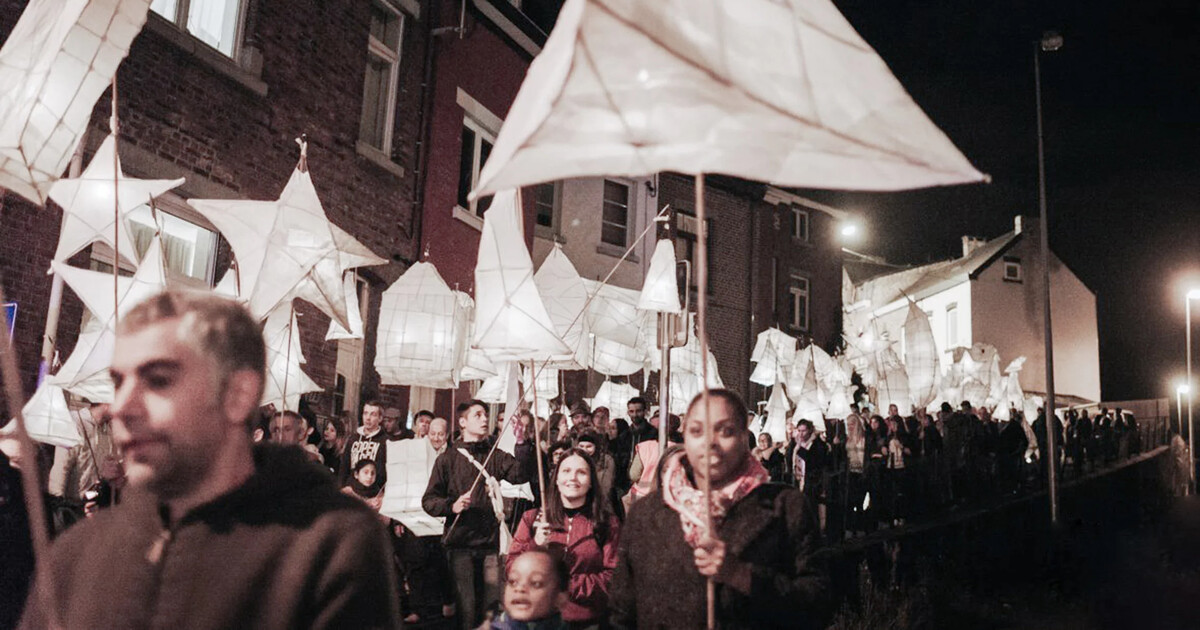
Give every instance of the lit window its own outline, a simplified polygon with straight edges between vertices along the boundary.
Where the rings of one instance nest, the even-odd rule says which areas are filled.
[[[532,190],[535,210],[535,222],[536,230],[543,235],[553,235],[558,226],[559,195],[561,187],[558,181],[535,185]]]
[[[457,201],[458,206],[481,218],[491,204],[492,196],[483,197],[470,202],[467,197],[477,184],[481,168],[489,156],[495,141],[495,135],[486,129],[478,122],[468,116],[464,118],[461,144],[459,181]]]
[[[804,276],[797,274],[791,274],[788,290],[791,298],[788,313],[791,326],[797,329],[804,330],[809,330],[809,309],[810,291],[809,280]]]
[[[178,196],[168,193],[157,199],[155,203],[159,228],[155,226],[154,216],[148,205],[139,206],[129,214],[129,232],[139,258],[144,258],[156,232],[159,232],[168,281],[176,286],[188,286],[196,288],[209,288],[213,286],[217,245],[217,231],[206,226],[207,222],[194,213]],[[93,245],[91,268],[103,271],[111,271],[112,249],[106,243],[98,242]],[[122,271],[131,271],[123,262]]]
[[[630,211],[630,185],[611,180],[605,180],[604,184],[601,231],[601,242],[624,248],[628,243]]]
[[[809,214],[807,210],[794,207],[791,210],[791,233],[794,239],[807,242],[809,239]]]
[[[232,58],[236,57],[243,10],[243,0],[153,0],[150,9],[185,30],[190,34],[211,47]]]
[[[404,15],[386,2],[378,0],[371,3],[371,15],[368,42],[368,56],[364,82],[363,109],[360,124],[360,139],[366,145],[390,155],[394,124],[395,100],[398,89],[399,64],[404,21]]]

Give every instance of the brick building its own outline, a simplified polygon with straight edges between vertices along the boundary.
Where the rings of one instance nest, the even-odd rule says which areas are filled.
[[[420,138],[426,45],[429,31],[425,7],[414,0],[296,2],[289,0],[230,0],[212,5],[206,15],[187,15],[188,3],[157,0],[118,75],[122,167],[129,176],[145,178],[187,177],[186,183],[160,200],[159,208],[174,216],[166,221],[193,236],[188,244],[196,259],[187,272],[172,268],[172,276],[191,276],[183,282],[212,284],[229,268],[229,249],[204,219],[188,209],[186,198],[239,198],[268,200],[277,198],[299,158],[294,138],[308,134],[310,171],[328,217],[391,264],[360,270],[366,329],[366,340],[324,342],[328,318],[298,300],[306,371],[327,393],[305,397],[319,414],[357,408],[359,386],[366,395],[380,394],[403,406],[407,392],[397,387],[381,393],[372,366],[378,295],[418,255]],[[0,246],[0,270],[9,299],[18,302],[15,336],[27,391],[33,386],[52,284],[45,273],[54,252],[61,212],[54,204],[41,210],[7,192],[0,200],[0,228],[7,237]],[[66,290],[58,336],[59,356],[66,357],[73,345],[83,309]],[[110,97],[107,93],[96,106],[84,148],[88,159],[107,133]],[[26,2],[4,0],[0,1],[0,39],[8,36]],[[111,254],[98,245],[74,258],[74,264],[99,268],[111,263]]]

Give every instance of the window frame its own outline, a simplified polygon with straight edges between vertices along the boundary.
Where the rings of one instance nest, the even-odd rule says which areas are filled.
[[[793,204],[790,208],[792,214],[791,223],[791,238],[795,241],[806,243],[810,242],[811,230],[811,217],[808,210]]]
[[[629,246],[631,234],[635,228],[634,219],[636,208],[635,192],[637,188],[634,182],[620,178],[606,177],[601,179],[600,238],[599,242],[601,247],[614,248],[619,248],[620,252],[616,255],[622,255]],[[610,182],[625,188],[626,192],[625,209],[625,222],[622,228],[624,232],[624,242],[620,244],[612,243],[604,239],[604,226],[609,225],[619,225],[605,220],[604,211],[609,203],[604,191]]]
[[[789,272],[788,292],[791,298],[791,320],[789,324],[793,329],[808,332],[811,328],[811,280],[807,275],[799,272]],[[798,321],[800,312],[799,302],[803,302],[803,321]]]
[[[459,143],[461,148],[462,140],[462,130],[469,128],[475,135],[472,151],[472,170],[469,188],[474,189],[477,185],[480,173],[484,163],[480,158],[483,138],[486,138],[493,147],[503,121],[459,87],[457,91],[456,101],[464,110],[463,123],[460,129]],[[452,213],[455,218],[481,231],[483,224],[483,215],[478,212],[478,200],[468,201],[466,208],[460,202],[456,194]],[[462,173],[462,157],[460,152],[457,181],[461,183]]]
[[[686,211],[680,210],[675,212],[675,240],[677,244],[676,257],[687,260],[691,268],[690,279],[688,283],[688,290],[693,293],[698,291],[696,264],[695,258],[700,236],[697,217]],[[713,295],[713,263],[714,253],[710,238],[707,242],[706,255],[709,272],[707,276],[706,291],[708,295]],[[711,234],[713,223],[712,217],[706,217],[704,230],[706,240]],[[678,244],[683,244],[683,252],[679,251]]]
[[[562,180],[549,181],[529,187],[532,193],[534,213],[535,236],[549,240],[558,241],[560,235],[562,216],[562,206],[563,184]],[[544,186],[553,186],[550,213],[550,226],[541,225],[538,221],[538,215],[539,203],[537,197],[537,189]]]
[[[231,49],[228,53],[210,44],[189,30],[188,25],[192,0],[176,0],[175,15],[169,16],[150,10],[152,14],[157,15],[191,38],[235,63],[240,59],[244,46],[245,27],[246,15],[250,2],[246,0],[225,0],[237,4],[237,15],[232,41]]]
[[[957,302],[952,302],[945,307],[946,323],[946,349],[950,350],[961,345],[959,341],[960,334],[958,316],[958,306]]]
[[[368,27],[367,40],[367,67],[364,71],[363,82],[362,107],[360,113],[358,139],[356,146],[360,153],[392,163],[392,147],[394,142],[401,64],[407,24],[407,15],[400,7],[388,0],[372,0],[371,5],[388,13],[398,21],[398,35],[395,50],[389,48],[386,43],[375,38]],[[385,103],[380,145],[376,146],[366,139],[364,132],[368,109],[367,88],[367,72],[372,62],[377,60],[389,64]]]
[[[1023,271],[1020,259],[1017,258],[1005,257],[1002,262],[1002,278],[1004,282],[1023,283]],[[1015,268],[1015,274],[1008,273]]]
[[[217,284],[216,269],[218,255],[223,238],[218,230],[204,217],[190,208],[183,198],[171,192],[167,192],[154,199],[154,208],[157,213],[166,214],[213,234],[213,243],[205,264],[204,278],[195,278],[169,268],[169,261],[165,260],[168,281],[174,284],[197,289],[211,289]],[[110,272],[115,258],[112,247],[101,240],[90,245],[89,267],[95,270],[97,264],[107,266],[106,272]],[[133,267],[122,260],[119,274],[129,276],[135,272]]]

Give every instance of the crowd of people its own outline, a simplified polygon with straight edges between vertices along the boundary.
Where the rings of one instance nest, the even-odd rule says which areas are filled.
[[[1049,463],[1078,474],[1142,450],[1139,424],[1121,409],[1065,413],[1066,424],[1054,419],[1057,455],[1049,457],[1044,412],[1029,423],[1018,409],[1003,423],[968,402],[903,416],[893,404],[883,416],[857,404],[845,419],[791,420],[785,441],[750,431],[755,419],[737,395],[725,389],[694,398],[683,416],[653,413],[646,399],[632,398],[622,411],[578,405],[544,419],[522,410],[509,420],[489,416],[490,406],[474,399],[459,404],[451,421],[420,410],[407,423],[400,410],[375,399],[363,404],[359,422],[256,407],[262,386],[262,341],[256,325],[241,308],[218,299],[167,293],[123,318],[113,363],[116,401],[86,408],[87,446],[56,450],[48,487],[60,500],[85,506],[78,525],[59,518],[50,563],[55,578],[29,596],[24,628],[181,626],[330,627],[592,628],[703,627],[710,583],[721,628],[824,627],[835,603],[819,546],[970,502],[1039,485]],[[388,479],[388,452],[396,441],[425,452],[428,482],[418,501],[426,515],[445,519],[441,532],[417,531],[382,512]],[[500,434],[511,428],[514,445],[497,449]],[[532,492],[505,491],[529,482]]]

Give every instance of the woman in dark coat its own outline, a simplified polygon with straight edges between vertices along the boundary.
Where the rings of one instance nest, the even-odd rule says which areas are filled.
[[[714,578],[716,619],[720,628],[824,628],[831,608],[827,576],[813,556],[819,544],[819,531],[814,512],[798,489],[768,482],[768,474],[748,448],[745,406],[737,395],[727,390],[711,390],[707,399],[699,396],[691,402],[684,426],[684,449],[670,451],[662,459],[659,488],[634,505],[622,532],[611,595],[612,625],[618,628],[699,628],[706,624],[706,579]],[[713,532],[708,529],[705,516],[707,499],[698,488],[710,467]],[[712,422],[713,440],[705,441],[705,419]]]

